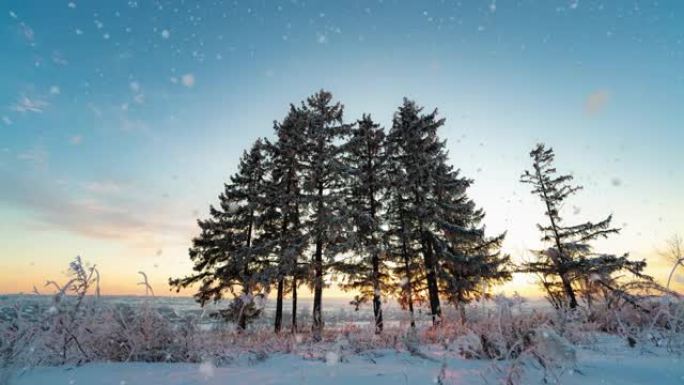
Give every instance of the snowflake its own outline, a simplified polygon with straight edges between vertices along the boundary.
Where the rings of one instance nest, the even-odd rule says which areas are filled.
[[[189,88],[194,86],[195,82],[195,78],[193,74],[191,73],[187,73],[181,77],[181,81],[183,85]]]

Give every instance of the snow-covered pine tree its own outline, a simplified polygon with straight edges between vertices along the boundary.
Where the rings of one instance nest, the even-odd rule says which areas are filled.
[[[438,265],[435,253],[435,238],[437,233],[442,231],[445,223],[442,214],[443,209],[435,198],[434,185],[437,181],[440,170],[447,160],[445,142],[438,139],[437,130],[446,120],[437,118],[437,111],[427,114],[422,114],[422,107],[417,106],[415,102],[405,99],[394,116],[392,128],[388,136],[388,150],[402,172],[391,175],[400,179],[391,183],[391,187],[400,188],[402,197],[405,201],[407,218],[408,244],[419,244],[423,262],[423,268],[433,322],[438,323],[441,313],[438,285]]]
[[[398,279],[398,284],[395,288],[398,301],[402,308],[409,311],[410,326],[415,328],[415,321],[414,304],[423,302],[421,282],[414,276],[420,276],[422,267],[419,257],[419,253],[411,236],[414,226],[413,218],[409,214],[409,192],[405,171],[402,166],[402,158],[400,154],[399,143],[386,141],[386,158],[385,165],[387,172],[386,187],[383,198],[386,208],[384,215],[384,220],[387,227],[385,234],[384,241],[389,260],[393,262],[392,276]]]
[[[324,283],[324,277],[330,262],[341,252],[340,246],[344,244],[344,230],[346,217],[342,215],[343,199],[343,171],[340,157],[342,152],[340,144],[349,129],[343,122],[343,107],[339,102],[332,103],[332,93],[322,90],[308,98],[301,108],[307,114],[306,136],[302,143],[305,147],[305,159],[303,163],[304,191],[307,197],[308,214],[305,223],[308,240],[313,243],[313,257],[311,262],[312,278],[311,284],[314,292],[312,331],[314,340],[320,340],[323,327],[322,312],[322,294]]]
[[[337,270],[344,274],[345,280],[340,287],[346,290],[355,290],[361,292],[355,303],[356,308],[362,303],[372,300],[376,333],[380,333],[383,328],[382,303],[382,294],[390,292],[392,288],[390,284],[386,253],[384,249],[382,224],[383,216],[383,207],[381,198],[386,184],[386,176],[384,146],[385,135],[383,129],[371,119],[371,115],[365,115],[352,127],[350,138],[343,147],[346,186],[344,190],[345,214],[352,222],[353,230],[349,232],[347,243],[351,251],[345,259],[336,262],[335,266]]]
[[[291,328],[294,333],[297,329],[297,288],[307,277],[306,264],[302,259],[305,243],[301,218],[301,211],[306,203],[301,188],[302,182],[301,178],[302,158],[306,124],[306,115],[302,110],[291,105],[287,115],[281,123],[275,122],[274,127],[276,138],[274,143],[267,142],[269,157],[269,177],[265,186],[263,206],[267,208],[263,223],[265,236],[269,241],[264,243],[264,247],[274,260],[273,281],[277,288],[276,301],[275,331],[280,332],[282,325],[283,303],[286,283],[290,282],[290,290],[292,297],[292,315]]]
[[[219,207],[210,206],[210,218],[197,221],[201,231],[200,235],[193,239],[193,244],[189,251],[190,257],[194,264],[193,269],[195,273],[183,278],[169,279],[169,284],[179,290],[199,282],[201,285],[194,296],[202,306],[211,300],[218,301],[224,297],[225,292],[230,292],[236,300],[241,301],[240,314],[234,317],[241,329],[245,329],[247,321],[244,307],[251,305],[247,300],[251,299],[254,293],[266,290],[269,284],[263,264],[258,261],[258,255],[253,246],[260,209],[258,196],[265,177],[265,160],[264,143],[260,138],[241,157],[237,172],[231,176],[229,184],[225,184],[224,192],[219,195]]]
[[[560,215],[560,209],[567,198],[582,188],[571,184],[572,175],[557,175],[557,171],[553,164],[555,156],[552,148],[546,148],[544,144],[538,144],[530,153],[533,163],[532,171],[526,170],[521,177],[521,182],[533,185],[532,193],[540,198],[544,205],[544,212],[549,221],[548,226],[538,225],[542,235],[542,241],[552,245],[548,249],[535,252],[538,260],[522,265],[525,271],[538,274],[552,304],[557,308],[576,308],[578,304],[576,292],[583,284],[590,283],[599,285],[615,295],[638,307],[632,297],[612,283],[612,276],[615,272],[624,270],[632,273],[639,279],[652,282],[652,278],[642,273],[647,263],[643,261],[630,261],[626,254],[620,257],[592,253],[590,242],[600,238],[606,238],[610,235],[619,233],[619,229],[611,227],[612,215],[596,223],[588,222],[575,225],[565,225]]]
[[[472,180],[461,177],[459,171],[448,165],[444,164],[438,168],[433,191],[441,213],[443,232],[435,234],[436,255],[438,255],[438,276],[440,288],[446,299],[460,310],[462,322],[465,322],[465,304],[487,296],[486,289],[492,284],[501,283],[511,278],[511,269],[510,256],[501,254],[500,250],[505,234],[487,238],[481,222],[485,215],[483,209],[477,209],[474,203],[465,193],[472,183]]]
[[[448,164],[448,154],[445,141],[439,139],[437,131],[446,121],[437,117],[437,111],[425,114],[415,102],[406,99],[395,114],[387,142],[389,176],[388,213],[390,237],[394,256],[401,255],[405,266],[399,265],[399,272],[409,288],[402,290],[405,299],[408,295],[410,306],[419,290],[426,288],[433,322],[438,323],[441,315],[440,300],[440,286],[448,295],[450,300],[460,299],[463,303],[476,294],[476,285],[508,278],[510,274],[506,268],[508,259],[497,252],[504,235],[486,239],[479,223],[484,215],[465,194],[472,181],[460,176],[458,171]],[[416,263],[417,253],[423,261],[419,268]]]

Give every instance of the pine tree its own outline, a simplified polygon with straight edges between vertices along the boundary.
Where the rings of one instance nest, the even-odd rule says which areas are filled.
[[[346,173],[345,202],[345,215],[351,219],[353,228],[347,241],[351,251],[349,257],[336,263],[336,269],[345,275],[346,281],[341,285],[344,290],[355,290],[360,292],[354,303],[358,310],[359,305],[372,299],[376,333],[380,333],[383,328],[382,303],[382,294],[391,291],[386,254],[383,245],[383,231],[382,227],[383,209],[381,198],[386,184],[384,146],[385,135],[383,129],[371,119],[370,115],[364,115],[351,130],[351,137],[344,147],[344,164]]]
[[[301,260],[305,245],[301,216],[303,207],[306,203],[301,188],[302,182],[301,178],[302,158],[306,124],[306,114],[292,105],[283,122],[273,124],[277,140],[273,143],[266,143],[271,162],[269,166],[270,174],[266,184],[263,205],[268,208],[264,220],[265,233],[269,234],[269,239],[264,247],[274,259],[273,279],[277,289],[276,300],[275,331],[280,332],[282,325],[283,303],[286,286],[289,280],[292,299],[292,319],[291,327],[294,333],[297,329],[297,287],[306,276],[306,266]]]
[[[330,262],[340,253],[344,237],[344,222],[345,218],[342,214],[342,190],[343,186],[340,143],[349,128],[343,124],[343,106],[339,103],[333,103],[331,93],[322,90],[308,98],[301,108],[306,112],[307,118],[305,145],[305,159],[303,163],[304,191],[307,197],[307,204],[309,212],[305,224],[308,239],[313,243],[314,254],[311,262],[312,276],[312,286],[314,294],[312,331],[314,340],[320,340],[323,327],[322,312],[322,294],[324,283],[324,277]]]
[[[511,279],[511,264],[509,255],[501,255],[500,250],[505,234],[489,238],[483,236],[462,238],[451,240],[445,246],[440,263],[440,286],[448,301],[456,306],[460,310],[461,321],[465,323],[465,305],[474,300],[478,300],[489,297],[487,290],[490,285],[502,283]]]
[[[242,305],[236,318],[241,329],[246,328],[246,313],[243,308],[250,305],[246,299],[252,298],[253,293],[265,290],[269,284],[263,266],[253,245],[259,213],[259,192],[263,183],[265,174],[265,163],[264,142],[260,139],[255,142],[250,151],[244,153],[240,161],[237,173],[230,177],[231,183],[226,185],[223,193],[219,195],[219,207],[210,206],[210,218],[197,221],[202,233],[193,240],[193,244],[189,251],[195,273],[187,277],[169,280],[169,284],[179,290],[199,282],[201,285],[194,297],[203,307],[209,300],[218,301],[222,299],[226,291],[230,292]]]
[[[545,214],[549,221],[549,225],[537,225],[542,234],[542,241],[552,245],[548,249],[535,252],[538,261],[526,263],[523,267],[526,271],[538,274],[552,304],[558,308],[568,307],[572,309],[578,307],[576,291],[584,285],[595,283],[638,307],[631,297],[612,283],[614,273],[623,270],[629,271],[639,278],[651,282],[652,278],[641,273],[647,264],[643,261],[630,261],[626,254],[620,257],[593,253],[590,242],[600,238],[607,238],[610,234],[619,234],[619,229],[611,227],[612,215],[596,223],[590,222],[567,226],[560,215],[560,209],[567,198],[582,188],[571,184],[572,175],[558,175],[553,163],[555,156],[552,148],[547,149],[544,144],[539,144],[529,153],[533,161],[533,169],[526,171],[521,175],[521,182],[533,185],[532,193],[538,196],[544,204]]]
[[[432,192],[432,185],[438,168],[446,159],[443,142],[438,140],[436,130],[444,124],[444,119],[436,119],[437,110],[429,114],[422,114],[422,108],[405,98],[404,102],[395,114],[392,128],[388,136],[388,147],[391,151],[390,155],[401,172],[392,175],[399,180],[390,183],[392,187],[400,190],[394,193],[400,196],[406,218],[403,231],[407,248],[414,244],[419,245],[423,261],[422,271],[426,284],[433,322],[437,323],[441,313],[437,276],[437,264],[435,258],[434,233],[440,222],[436,216],[438,212]],[[415,270],[412,274],[416,281],[424,279],[417,276]]]
[[[414,304],[419,304],[423,302],[421,281],[415,277],[421,276],[422,265],[419,258],[420,254],[415,245],[414,236],[415,218],[410,215],[410,190],[406,171],[404,167],[405,159],[401,144],[401,138],[397,133],[387,138],[385,143],[386,149],[386,159],[385,163],[387,180],[385,194],[383,200],[386,204],[385,220],[387,227],[384,240],[390,259],[393,263],[392,275],[398,279],[399,284],[396,288],[398,301],[402,308],[408,310],[411,327],[415,327],[415,319]]]
[[[406,99],[395,114],[387,142],[390,173],[389,190],[389,232],[394,256],[399,255],[404,264],[397,270],[406,280],[402,298],[408,300],[409,309],[413,302],[422,298],[415,293],[426,289],[433,322],[437,324],[441,316],[440,291],[446,294],[451,302],[465,303],[477,293],[477,284],[508,279],[511,275],[507,268],[508,256],[501,257],[498,251],[504,235],[491,238],[484,238],[484,229],[477,227],[484,215],[465,194],[472,181],[459,176],[458,171],[448,164],[448,155],[445,141],[439,139],[437,130],[446,123],[444,119],[437,118],[437,110],[426,114],[412,101]],[[420,267],[416,262],[419,254],[422,261]]]
[[[460,177],[458,171],[445,164],[439,167],[435,181],[434,192],[441,214],[443,232],[435,234],[436,254],[440,256],[438,260],[440,289],[450,303],[454,304],[461,311],[461,320],[465,323],[465,304],[487,296],[486,290],[489,285],[503,282],[511,279],[511,270],[510,255],[501,255],[500,250],[505,234],[486,238],[484,227],[480,225],[484,217],[484,211],[476,208],[475,203],[467,196],[466,191],[472,185],[472,180]]]

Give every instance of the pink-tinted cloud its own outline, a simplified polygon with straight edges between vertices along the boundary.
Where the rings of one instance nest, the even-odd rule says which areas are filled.
[[[7,181],[13,188],[0,190],[0,200],[28,209],[34,214],[31,220],[31,227],[37,230],[57,230],[66,231],[85,237],[120,242],[132,247],[149,249],[152,256],[153,251],[170,245],[187,244],[195,231],[195,219],[191,216],[191,211],[178,202],[160,201],[148,196],[141,191],[109,181],[76,183],[50,183],[31,177],[23,176]]]

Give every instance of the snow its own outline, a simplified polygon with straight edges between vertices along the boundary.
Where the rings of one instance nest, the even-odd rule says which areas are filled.
[[[206,380],[214,377],[216,369],[214,365],[211,361],[206,361],[202,363],[199,366],[198,370],[202,377]]]
[[[187,73],[189,74],[186,74],[181,77],[181,81],[183,85],[189,88],[194,86],[195,82],[195,78],[193,74],[191,73]]]
[[[97,363],[74,367],[39,368],[22,375],[10,384],[19,385],[99,384],[106,385],[171,385],[254,384],[284,385],[288,384],[365,385],[428,384],[441,377],[441,383],[465,385],[484,384],[486,379],[492,384],[499,383],[500,374],[491,361],[465,359],[452,356],[445,359],[444,352],[433,346],[427,353],[428,359],[388,350],[373,351],[355,355],[342,362],[331,365],[328,360],[308,359],[292,354],[272,355],[264,361],[255,363],[240,359],[228,365],[216,367],[209,361],[199,364]],[[560,382],[567,385],[580,384],[613,384],[617,385],[644,384],[675,385],[684,383],[684,366],[680,365],[680,358],[652,353],[642,353],[637,349],[623,348],[617,341],[613,341],[602,350],[581,349],[576,370],[568,370],[560,378]],[[528,372],[520,383],[529,384],[541,383],[542,372],[538,368]],[[499,369],[505,366],[497,362]]]

